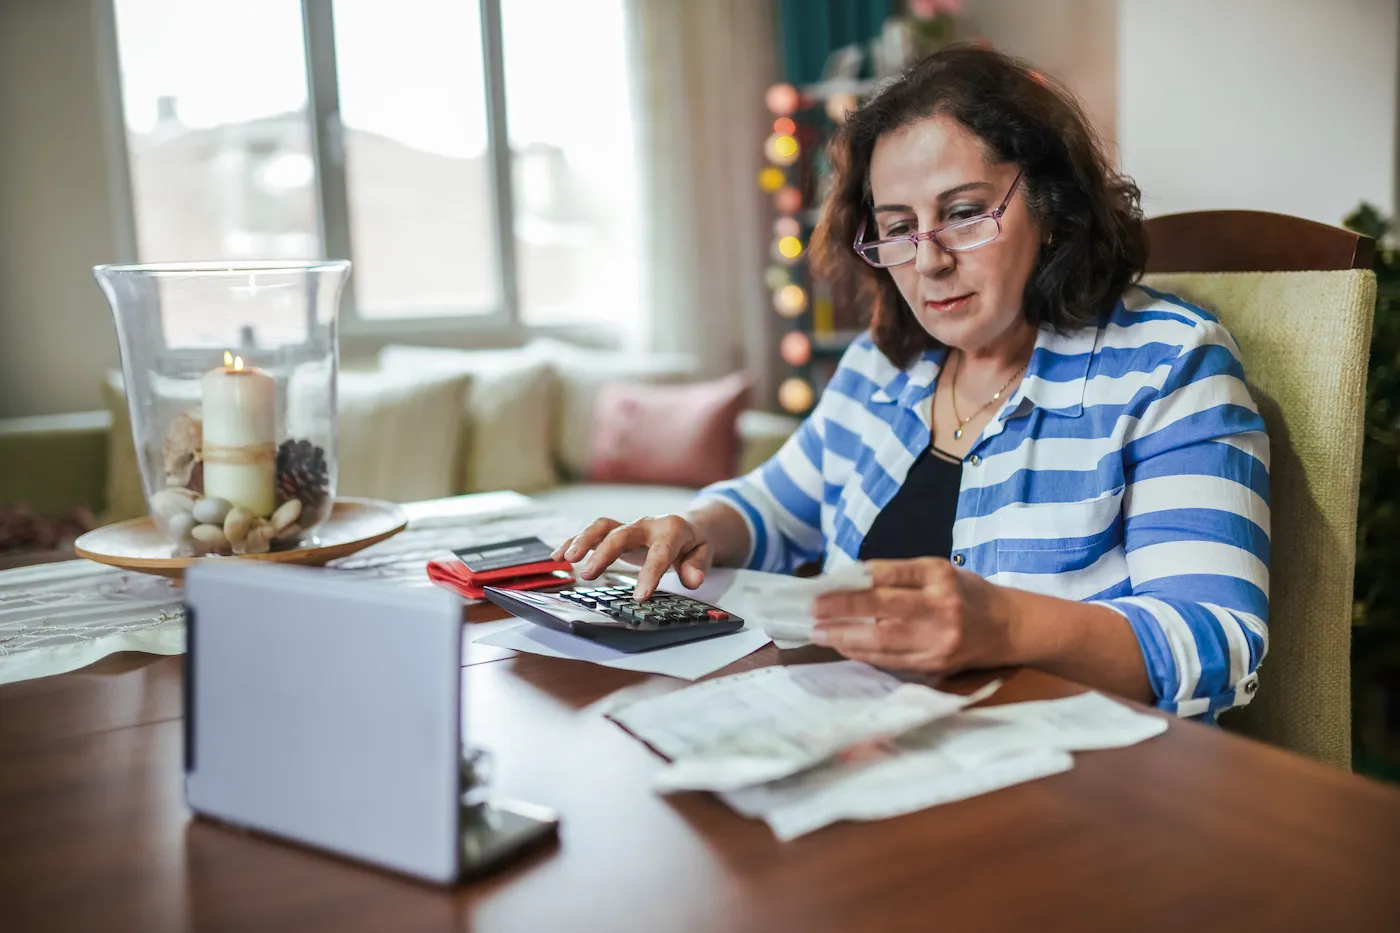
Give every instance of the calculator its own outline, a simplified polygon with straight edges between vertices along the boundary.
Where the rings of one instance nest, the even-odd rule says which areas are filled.
[[[514,615],[544,626],[588,639],[623,652],[634,653],[731,633],[743,628],[745,620],[720,608],[683,595],[660,591],[645,600],[634,600],[632,586],[580,588],[551,593],[506,590],[486,585],[484,592],[487,599]]]

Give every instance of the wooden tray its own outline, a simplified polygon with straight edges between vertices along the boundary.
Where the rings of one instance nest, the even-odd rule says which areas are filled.
[[[181,579],[187,567],[200,560],[250,560],[318,566],[353,553],[392,537],[407,527],[408,517],[398,505],[378,500],[344,498],[335,500],[330,517],[315,530],[320,545],[239,557],[171,557],[172,545],[156,528],[149,517],[130,520],[96,529],[79,537],[74,546],[76,556],[125,569]]]

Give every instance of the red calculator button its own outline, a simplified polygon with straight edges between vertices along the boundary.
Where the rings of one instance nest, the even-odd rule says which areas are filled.
[[[708,617],[713,620],[723,620],[728,618],[729,614],[722,610],[716,609],[712,609],[707,612]]]

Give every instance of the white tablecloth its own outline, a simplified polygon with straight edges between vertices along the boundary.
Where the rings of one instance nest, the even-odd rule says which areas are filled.
[[[120,650],[170,655],[184,652],[185,631],[179,586],[164,578],[125,571],[80,559],[0,571],[0,684],[75,670]],[[425,565],[430,560],[450,556],[451,549],[533,534],[554,545],[579,530],[576,524],[515,493],[492,493],[405,505],[410,526],[394,538],[328,565],[337,572],[404,586],[429,586]]]

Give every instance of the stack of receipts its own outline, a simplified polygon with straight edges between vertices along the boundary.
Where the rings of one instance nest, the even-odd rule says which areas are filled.
[[[779,839],[789,840],[843,819],[870,820],[895,816],[1069,770],[1074,764],[1069,752],[1132,745],[1166,730],[1164,719],[1138,713],[1098,694],[972,710],[963,709],[996,689],[996,683],[966,698],[903,682],[866,664],[846,662],[765,668],[704,683],[614,709],[608,716],[671,760],[656,776],[658,790],[711,790],[742,815],[763,819]]]

